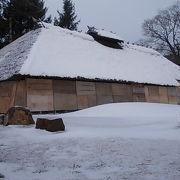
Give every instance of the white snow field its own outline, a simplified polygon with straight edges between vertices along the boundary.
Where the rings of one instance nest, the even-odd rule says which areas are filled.
[[[180,180],[180,106],[176,105],[171,105],[144,103],[119,103],[99,106],[72,113],[52,115],[40,115],[46,117],[53,118],[62,117],[66,126],[66,132],[51,133],[43,130],[36,130],[33,126],[10,126],[6,127],[0,126],[0,174],[4,175],[6,180],[101,180]],[[40,116],[35,115],[34,119]]]

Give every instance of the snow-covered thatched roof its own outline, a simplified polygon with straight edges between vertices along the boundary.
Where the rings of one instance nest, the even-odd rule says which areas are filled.
[[[179,86],[178,80],[180,80],[180,68],[169,61],[157,52],[152,49],[150,49],[134,45],[124,45],[124,49],[115,49],[104,46],[95,41],[91,36],[85,34],[64,29],[47,24],[45,24],[45,28],[37,29],[26,34],[9,45],[0,50],[0,81],[9,79],[16,75],[39,76],[65,78],[77,78],[92,79],[111,80],[132,82],[153,84]]]

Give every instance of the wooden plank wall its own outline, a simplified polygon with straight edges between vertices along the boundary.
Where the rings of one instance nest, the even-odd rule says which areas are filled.
[[[100,83],[96,82],[96,91],[97,101],[97,105],[105,104],[109,103],[113,103],[113,100],[112,87],[111,83]]]
[[[14,105],[21,106],[22,106],[26,107],[27,105],[27,96],[26,85],[26,81],[19,81],[17,82],[16,83],[16,91]]]
[[[159,99],[160,103],[164,103],[168,104],[169,103],[168,96],[168,92],[166,87],[159,87]]]
[[[145,94],[146,100],[144,101],[155,103],[159,103],[160,101],[160,90],[158,86],[145,86]]]
[[[145,87],[143,85],[137,84],[138,85],[134,84],[136,85],[132,85],[133,91],[133,101],[136,102],[145,102],[146,101],[145,94]]]
[[[94,82],[87,82],[77,81],[76,83],[77,97],[77,101],[78,109],[82,109],[94,106],[96,106],[96,87]]]
[[[28,79],[26,80],[27,90],[27,105],[30,109],[32,111],[50,111],[54,110],[53,101],[53,95],[52,80],[40,79]]]
[[[40,111],[73,110],[82,109],[98,105],[110,103],[125,102],[148,102],[172,104],[180,104],[180,87],[167,87],[147,85],[135,84],[131,85],[114,83],[94,82],[76,81],[63,80],[35,79],[29,78],[23,81],[13,82],[4,82],[0,83],[0,113],[5,113],[9,107],[14,105],[27,106],[33,111]]]
[[[177,87],[176,89],[178,101],[179,106],[180,104],[180,87]]]
[[[169,87],[167,89],[168,93],[168,97],[170,105],[171,104],[178,104],[177,90],[177,88]]]
[[[112,88],[113,102],[117,103],[120,102],[132,102],[133,100],[133,90],[132,86],[124,84],[120,84],[112,83]]]
[[[76,86],[76,82],[74,81],[57,80],[53,80],[53,86],[54,98],[53,96],[54,102],[54,110],[74,110],[78,109],[77,104]]]
[[[1,82],[0,85],[0,113],[6,113],[9,108],[10,107],[14,105],[14,101],[16,89],[16,82],[10,81],[8,82]]]

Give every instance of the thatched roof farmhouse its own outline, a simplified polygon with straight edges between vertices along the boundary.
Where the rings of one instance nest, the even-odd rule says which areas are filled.
[[[32,31],[26,34],[2,49],[0,51],[0,113],[6,112],[9,107],[15,105],[27,106],[33,111],[68,111],[81,109],[101,104],[117,102],[154,102],[180,104],[180,67],[169,61],[160,54],[152,49],[123,43],[123,40],[114,35],[113,37],[104,31],[100,31],[94,34],[90,33],[90,35],[63,29],[51,25],[45,24],[45,26]]]

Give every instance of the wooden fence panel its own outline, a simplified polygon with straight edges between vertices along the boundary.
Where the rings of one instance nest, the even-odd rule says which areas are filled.
[[[170,87],[166,88],[168,89],[168,96],[177,96],[177,94],[176,87]]]
[[[180,87],[177,87],[176,90],[178,98],[179,96],[180,98]]]
[[[109,96],[105,95],[107,96],[99,95],[97,97],[97,105],[108,104],[109,103],[113,103],[113,99],[112,96]]]
[[[52,80],[40,79],[28,79],[26,80],[27,88],[27,105],[31,110],[32,111],[50,111],[54,110],[53,105],[53,95],[52,84]]]
[[[179,99],[178,94],[180,92],[178,92],[176,87],[169,87],[167,88],[168,90],[168,94],[169,104],[178,104],[179,103]]]
[[[77,110],[77,98],[75,94],[64,94],[56,92],[54,92],[54,106],[55,110]]]
[[[166,87],[159,87],[159,91],[160,103],[167,103],[168,105],[168,92]]]
[[[53,80],[53,88],[54,92],[57,92],[63,94],[76,94],[76,83],[75,81],[59,80]]]
[[[81,81],[77,81],[76,84],[77,91],[77,95],[95,95],[96,94],[95,83],[93,82],[87,82]]]
[[[17,83],[16,92],[14,105],[20,106],[24,106],[25,108],[27,105],[27,95],[26,86],[26,82],[24,81],[18,81]]]
[[[136,102],[146,102],[145,94],[133,94],[133,101]]]
[[[133,102],[133,98],[134,97],[130,98],[126,96],[113,96],[113,101],[114,103],[125,102]]]
[[[178,97],[178,103],[176,104],[180,105],[180,97]]]
[[[92,107],[97,105],[97,100],[96,95],[88,95],[88,107]]]
[[[123,84],[112,83],[112,91],[113,95],[118,96],[131,95],[132,97],[132,86],[131,85]]]
[[[180,104],[180,87],[177,87],[176,91],[177,93],[178,101],[179,106]]]
[[[96,102],[96,95],[80,95],[78,96],[77,97],[78,105],[78,109],[82,109],[95,106],[97,105]]]
[[[76,84],[77,93],[78,105],[78,109],[82,109],[94,106],[96,106],[96,92],[95,83],[93,82],[87,82],[81,81],[77,81]]]
[[[53,84],[54,100],[54,106],[55,110],[76,110],[77,108],[77,103],[76,86],[76,82],[74,81],[57,80],[53,80]]]
[[[145,94],[146,100],[147,102],[158,103],[160,102],[159,87],[157,86],[145,86]]]
[[[107,96],[105,95],[109,96],[112,96],[112,84],[110,83],[105,83],[100,82],[96,83],[96,91],[97,95],[102,95]]]
[[[133,85],[133,94],[144,94],[145,92],[145,90],[144,85],[140,85],[136,84],[137,85]]]
[[[110,83],[102,83],[98,82],[100,83],[96,83],[96,87],[97,101],[97,105],[105,104],[109,103],[113,103],[112,88],[112,84]]]
[[[159,87],[157,86],[148,86],[149,97],[150,96],[159,96]]]
[[[145,93],[145,89],[143,85],[133,85],[133,101],[136,102],[146,102]]]
[[[0,113],[6,113],[9,108],[14,105],[14,101],[16,89],[16,82],[14,81],[10,81],[8,82],[1,82],[0,85]]]
[[[169,104],[178,104],[179,102],[179,97],[175,96],[170,96],[168,97],[169,101]]]
[[[112,88],[113,100],[115,103],[118,102],[132,102],[133,100],[132,90],[132,86],[131,85],[121,84],[112,83]]]
[[[88,98],[88,96],[84,95],[81,95],[77,96],[78,109],[84,109],[89,107]]]

